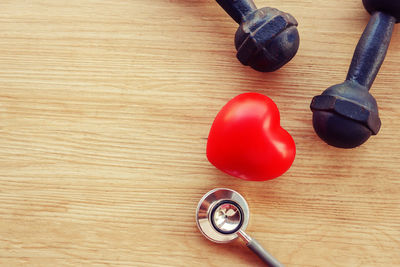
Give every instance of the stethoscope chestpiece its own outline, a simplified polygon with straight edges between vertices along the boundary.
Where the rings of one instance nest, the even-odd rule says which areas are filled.
[[[269,267],[282,267],[284,266],[271,255],[254,239],[244,232],[249,222],[249,208],[247,203],[243,197],[240,194],[233,190],[224,188],[217,188],[205,194],[198,204],[196,211],[196,221],[199,229],[204,236],[210,240],[217,243],[227,243],[239,237],[239,236],[246,242],[246,246],[251,250]]]
[[[233,190],[224,188],[218,188],[213,190],[212,190],[205,194],[198,204],[196,212],[196,221],[199,229],[204,236],[213,242],[222,243],[226,243],[238,238],[237,232],[240,230],[245,230],[249,221],[249,208],[245,199],[237,192]]]

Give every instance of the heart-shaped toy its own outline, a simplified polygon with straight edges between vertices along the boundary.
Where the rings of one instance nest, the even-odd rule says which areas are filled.
[[[294,161],[296,150],[294,141],[290,134],[280,126],[280,116],[279,111],[275,103],[269,97],[256,93],[246,93],[237,96],[228,102],[220,111],[214,121],[209,134],[207,146],[207,156],[209,161],[216,167],[226,173],[240,178],[245,180],[258,181],[263,181],[273,179],[280,176],[288,170]]]

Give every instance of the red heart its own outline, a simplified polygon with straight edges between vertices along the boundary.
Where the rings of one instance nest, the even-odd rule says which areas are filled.
[[[217,168],[231,175],[247,180],[260,181],[272,179],[280,176],[288,170],[292,164],[294,160],[296,152],[295,144],[290,134],[280,126],[280,118],[279,111],[275,103],[269,97],[256,93],[245,93],[237,96],[228,102],[220,111],[214,121],[209,134],[207,146],[207,156],[209,161]]]

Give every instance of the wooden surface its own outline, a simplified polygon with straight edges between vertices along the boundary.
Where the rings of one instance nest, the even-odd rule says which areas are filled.
[[[278,72],[269,74],[257,73],[236,61],[233,41],[236,25],[213,0],[68,0],[2,0],[0,7],[0,266],[260,266],[260,261],[247,250],[241,241],[225,245],[211,243],[199,233],[194,218],[197,203],[204,193],[216,187],[229,187],[242,193],[248,201],[252,215],[248,231],[286,266],[400,266],[400,26],[396,27],[388,55],[372,90],[379,104],[383,126],[381,132],[357,150],[342,150],[330,147],[319,140],[313,132],[309,107],[312,97],[329,86],[344,80],[355,46],[369,18],[360,1],[343,0],[331,1],[321,0],[255,1],[259,7],[268,5],[292,13],[300,23],[301,47],[295,59]],[[208,132],[215,115],[228,100],[241,93],[250,91],[266,94],[276,102],[281,112],[282,124],[293,136],[297,146],[297,157],[290,171],[276,180],[260,183],[246,182],[221,173],[207,161],[205,150]]]

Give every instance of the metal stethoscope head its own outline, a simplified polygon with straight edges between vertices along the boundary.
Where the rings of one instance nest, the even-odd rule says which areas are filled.
[[[249,208],[247,202],[240,194],[233,190],[222,188],[218,188],[207,192],[199,202],[196,212],[196,221],[199,229],[204,236],[210,240],[217,243],[227,243],[239,237],[246,241],[246,245],[250,249],[266,263],[269,267],[284,267],[280,263],[267,252],[259,243],[244,232],[249,222]]]

